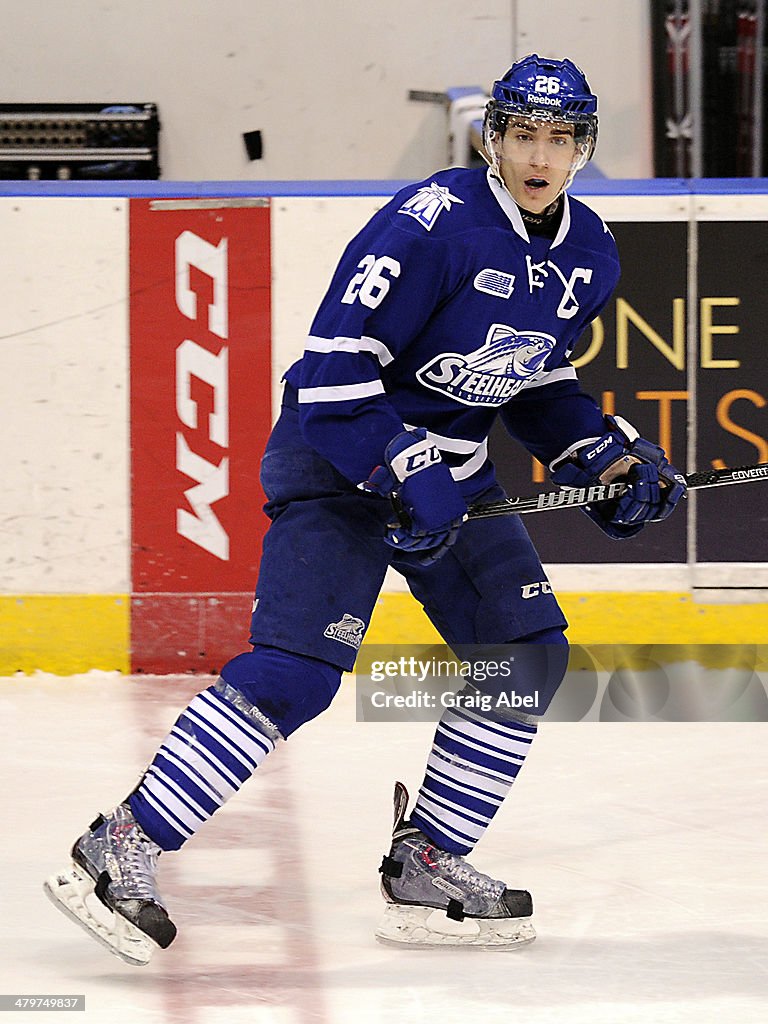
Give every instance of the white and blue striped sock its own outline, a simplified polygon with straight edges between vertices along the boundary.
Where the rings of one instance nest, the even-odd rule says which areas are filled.
[[[410,821],[441,848],[449,852],[464,855],[470,852],[481,837],[509,791],[526,757],[537,731],[537,725],[513,721],[492,721],[464,708],[446,710],[437,727],[423,782]]]
[[[195,697],[173,726],[129,800],[134,816],[145,832],[164,850],[178,849],[231,796],[236,792],[274,748],[277,736],[270,737],[256,725],[255,721],[227,700],[217,688],[212,686]]]

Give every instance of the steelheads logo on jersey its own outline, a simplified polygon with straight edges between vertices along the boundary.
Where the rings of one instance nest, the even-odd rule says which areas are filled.
[[[466,405],[499,406],[508,400],[527,382],[539,375],[546,359],[557,343],[552,335],[531,331],[517,331],[505,324],[494,324],[490,329],[483,346],[468,354],[444,353],[435,357],[416,372],[417,379],[428,388],[441,392]]]

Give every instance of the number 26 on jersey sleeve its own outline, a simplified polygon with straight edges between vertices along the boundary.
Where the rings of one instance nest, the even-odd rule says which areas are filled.
[[[374,254],[367,254],[358,264],[358,272],[351,279],[341,300],[342,303],[351,304],[358,300],[371,309],[376,308],[384,298],[389,290],[392,278],[399,277],[401,270],[400,262],[386,255],[377,258]]]

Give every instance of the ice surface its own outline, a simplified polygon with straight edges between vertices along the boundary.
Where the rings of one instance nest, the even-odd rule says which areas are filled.
[[[354,685],[348,677],[331,709],[276,750],[249,784],[181,851],[160,861],[160,886],[180,931],[178,940],[144,969],[125,966],[82,933],[44,899],[41,880],[67,862],[69,846],[95,815],[126,796],[185,701],[210,681],[206,678],[132,677],[93,673],[79,677],[19,676],[0,680],[3,810],[0,993],[86,994],[86,1021],[137,1024],[299,1024],[430,1024],[556,1024],[757,1024],[768,1019],[768,864],[766,724],[553,722],[544,726],[514,789],[472,858],[480,869],[533,892],[539,939],[516,953],[399,951],[376,945],[372,933],[381,909],[377,869],[387,844],[394,778],[417,791],[433,728],[430,723],[355,722]]]

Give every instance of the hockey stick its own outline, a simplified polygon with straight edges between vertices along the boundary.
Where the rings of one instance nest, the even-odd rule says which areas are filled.
[[[627,486],[624,482],[580,488],[565,488],[561,490],[544,492],[536,496],[524,498],[509,498],[503,501],[470,505],[469,510],[469,519],[478,519],[502,515],[523,514],[561,508],[571,508],[594,504],[612,499],[624,493]],[[702,471],[689,474],[685,478],[688,490],[763,480],[768,480],[768,462],[749,466]]]

